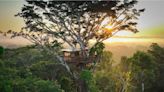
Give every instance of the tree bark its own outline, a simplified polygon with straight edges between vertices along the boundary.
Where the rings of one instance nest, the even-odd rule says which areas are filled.
[[[78,92],[89,92],[88,89],[88,87],[85,81],[85,80],[80,79],[78,82],[79,82],[79,88]]]

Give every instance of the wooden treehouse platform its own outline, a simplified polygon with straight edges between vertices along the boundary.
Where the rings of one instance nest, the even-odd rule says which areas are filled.
[[[76,50],[64,49],[62,50],[63,54],[63,58],[68,64],[72,64],[77,66],[80,65],[85,65],[90,63],[94,63],[93,62],[95,58],[95,54],[94,56],[91,56],[86,59],[83,57],[82,52],[81,50]],[[85,50],[88,51],[88,49]]]

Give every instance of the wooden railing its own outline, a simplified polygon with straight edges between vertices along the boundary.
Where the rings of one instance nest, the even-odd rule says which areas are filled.
[[[91,63],[94,61],[95,57],[96,56],[91,56],[86,59],[82,58],[84,57],[78,56],[73,57],[69,56],[65,56],[63,57],[66,62],[71,63],[77,64],[82,63],[86,63],[84,64]]]

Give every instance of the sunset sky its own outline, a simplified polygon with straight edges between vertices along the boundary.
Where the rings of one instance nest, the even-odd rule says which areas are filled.
[[[138,21],[138,28],[140,32],[136,34],[133,34],[129,32],[121,32],[117,34],[117,36],[128,37],[141,37],[141,38],[145,37],[152,38],[164,38],[164,4],[164,0],[137,0],[139,1],[137,5],[135,6],[138,8],[145,8],[146,10],[140,17]],[[18,13],[21,9],[21,8],[25,2],[23,1],[25,0],[0,0],[0,30],[2,31],[6,31],[11,29],[17,31],[19,31],[24,24],[22,19],[18,17],[14,17],[14,15]],[[0,37],[0,46],[7,39],[9,38]],[[110,40],[113,41],[126,41],[125,38],[121,40],[121,38],[117,39]],[[8,42],[10,42],[9,40]]]

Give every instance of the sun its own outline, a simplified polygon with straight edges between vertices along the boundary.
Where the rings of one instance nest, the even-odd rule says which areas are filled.
[[[119,31],[118,30],[114,24],[112,23],[111,22],[112,19],[110,17],[106,17],[101,23],[99,27],[100,33],[110,34],[113,35],[114,34],[114,38],[115,37],[128,37],[133,35],[133,33],[128,31],[123,30]],[[115,33],[117,34],[115,34],[113,33]],[[116,32],[117,31],[119,32]]]
[[[108,29],[110,29],[108,30],[113,29],[113,26],[109,24],[106,26],[104,27]]]
[[[101,31],[106,33],[107,32],[113,33],[111,32],[115,30],[114,29],[113,25],[109,22],[111,22],[110,19],[111,21],[110,17],[105,18],[103,21],[102,21],[100,25],[100,29]]]
[[[108,31],[112,32],[113,28],[114,27],[110,24],[106,25],[103,29],[106,31]]]
[[[106,18],[106,20],[105,18],[101,24],[101,30],[109,33],[112,33],[117,31],[117,29],[114,25],[110,23],[110,19],[108,18]],[[123,30],[118,32],[114,35],[117,36],[123,36],[121,37],[128,36],[132,36],[133,34],[134,33],[127,31]]]

